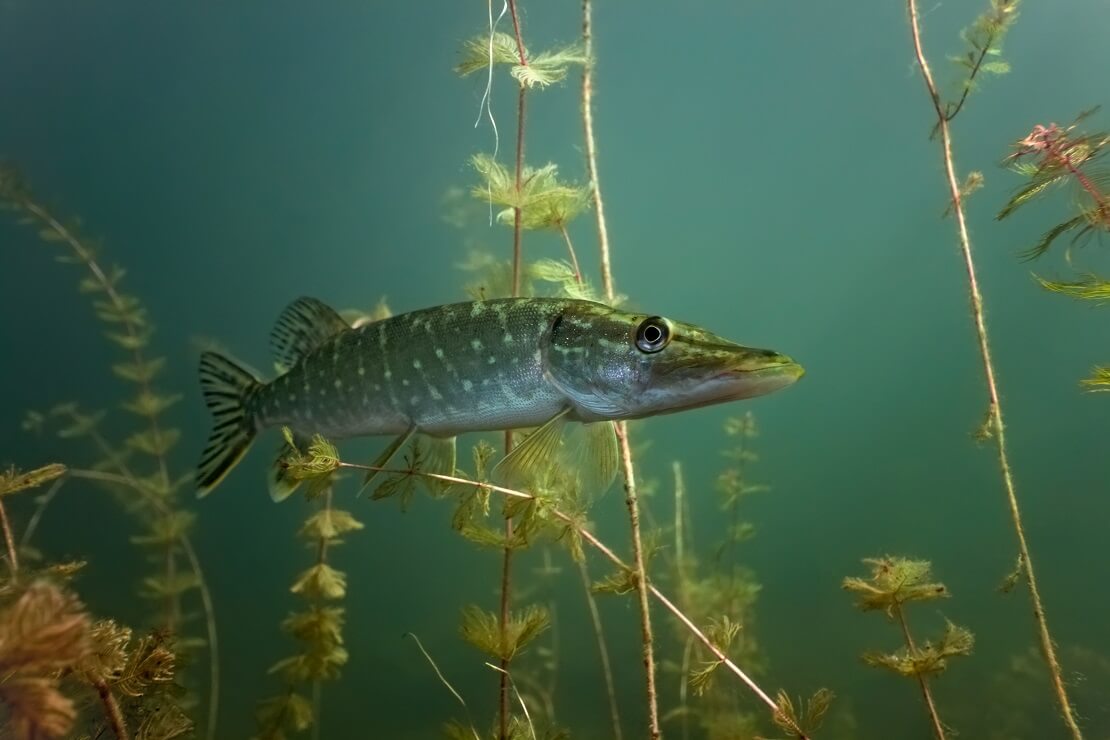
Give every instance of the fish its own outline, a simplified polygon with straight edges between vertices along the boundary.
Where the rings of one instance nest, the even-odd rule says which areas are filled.
[[[632,312],[587,300],[564,298],[504,298],[440,305],[353,326],[315,297],[300,297],[283,310],[269,337],[279,375],[268,383],[226,355],[205,350],[199,361],[200,387],[214,423],[195,473],[198,495],[210,493],[246,453],[257,435],[267,428],[288,427],[299,440],[319,435],[329,439],[392,435],[393,439],[375,462],[383,468],[393,454],[414,438],[425,440],[430,466],[454,474],[454,438],[461,433],[533,429],[491,472],[495,481],[515,483],[529,480],[562,453],[566,426],[576,423],[584,433],[574,464],[592,473],[584,478],[593,486],[606,488],[617,474],[618,456],[613,422],[645,418],[765,395],[790,386],[804,374],[803,367],[783,353],[736,344],[697,326],[656,315]],[[279,464],[270,479],[270,495],[277,501],[289,495],[296,483],[282,479]]]

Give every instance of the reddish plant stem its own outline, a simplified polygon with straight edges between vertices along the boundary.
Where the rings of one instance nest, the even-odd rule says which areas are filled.
[[[518,87],[516,144],[515,155],[515,188],[518,204],[521,192],[524,159],[526,89],[522,82]],[[499,740],[508,740],[509,710],[510,696],[509,659],[501,657],[499,675],[498,714]],[[502,636],[506,634],[510,620],[512,548],[506,545],[503,552],[500,602],[499,625]],[[512,273],[512,297],[518,297],[520,293],[522,258],[522,209],[517,204],[514,208]],[[527,63],[515,0],[508,0],[521,66]],[[513,536],[513,521],[506,516],[504,530],[506,542],[510,542]],[[505,431],[504,449],[506,456],[511,452],[513,443],[512,431]]]
[[[989,414],[996,444],[1001,475],[1033,606],[1033,614],[1041,649],[1047,664],[1055,696],[1065,724],[1074,740],[1082,740],[1082,734],[1070,702],[1043,606],[1026,537],[1008,453],[1002,411],[983,308],[983,301],[979,286],[963,205],[959,182],[955,170],[949,121],[922,47],[917,0],[907,0],[915,56],[938,121],[946,178],[953,212],[956,218],[959,242],[968,281],[973,321],[989,397]]]
[[[96,680],[94,684],[104,709],[105,715],[112,730],[118,740],[128,740],[129,736],[121,710],[116,699],[107,683],[102,680]]]
[[[1094,183],[1078,168],[1064,152],[1060,151],[1056,142],[1046,138],[1045,142],[1048,153],[1060,164],[1068,170],[1097,204],[1100,213],[1106,212],[1107,206],[1105,198]]]

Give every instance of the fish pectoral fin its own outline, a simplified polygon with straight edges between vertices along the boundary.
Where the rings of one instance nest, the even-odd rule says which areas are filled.
[[[568,445],[565,453],[560,462],[572,471],[576,471],[579,494],[587,498],[604,493],[611,485],[617,474],[619,467],[619,453],[614,421],[606,421],[582,424],[574,434],[577,443]]]
[[[309,297],[301,297],[290,304],[282,311],[271,332],[270,342],[278,372],[286,372],[305,356],[334,336],[351,328],[335,310],[317,299]]]
[[[421,434],[414,438],[412,445],[414,451],[411,462],[415,470],[426,474],[454,476],[456,469],[456,437],[439,438]],[[431,496],[443,496],[452,484],[448,481],[422,476],[421,481]]]
[[[386,467],[396,452],[408,442],[416,432],[416,426],[412,425],[404,432],[391,441],[375,459],[370,464],[370,468],[357,495],[360,497],[380,471],[380,468]]]
[[[275,502],[282,502],[294,493],[302,481],[293,479],[288,476],[288,467],[286,460],[299,449],[306,449],[310,443],[308,438],[294,433],[292,446],[288,441],[282,440],[268,475],[268,489],[271,499]]]
[[[557,460],[562,443],[563,434],[570,408],[561,411],[531,433],[512,449],[492,470],[491,479],[494,483],[512,488],[530,487],[551,477],[559,466]]]

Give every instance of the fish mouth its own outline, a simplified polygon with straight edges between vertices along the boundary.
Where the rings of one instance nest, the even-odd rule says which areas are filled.
[[[733,385],[733,391],[727,395],[736,399],[749,398],[769,394],[792,385],[805,374],[804,368],[790,357],[772,352],[757,358],[749,357],[720,373],[717,378]]]

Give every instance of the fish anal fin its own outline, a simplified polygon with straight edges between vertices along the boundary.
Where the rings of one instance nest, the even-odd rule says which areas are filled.
[[[562,441],[563,433],[570,408],[558,413],[518,443],[494,468],[491,473],[491,479],[495,484],[516,488],[529,487],[546,480],[556,465]]]
[[[352,328],[335,310],[317,299],[309,297],[301,297],[289,304],[282,312],[275,324],[271,333],[270,342],[278,372],[284,372],[296,365],[299,360],[336,335]]]
[[[365,477],[361,489],[360,487],[359,495],[368,488],[370,484],[380,472],[380,468],[386,467],[398,450],[411,440],[416,431],[416,427],[412,426],[404,432],[393,439],[371,463],[369,467],[371,468]]]

